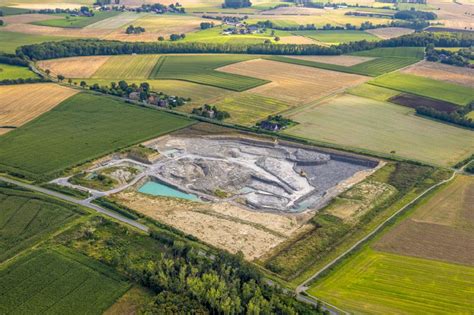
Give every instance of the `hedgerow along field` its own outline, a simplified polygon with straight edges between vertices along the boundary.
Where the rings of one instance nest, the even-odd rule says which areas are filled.
[[[400,69],[422,60],[423,56],[423,48],[415,47],[407,47],[407,50],[402,52],[399,48],[380,48],[357,53],[352,55],[367,57],[373,57],[374,59],[351,66],[342,66],[335,64],[330,64],[301,59],[291,58],[280,56],[271,56],[267,58],[272,60],[291,63],[330,70],[369,76],[377,76]]]
[[[399,73],[391,73],[374,79],[368,83],[404,92],[448,102],[463,106],[474,100],[474,89],[463,86],[450,83],[412,75]]]
[[[162,56],[156,64],[149,78],[152,79],[172,79],[188,81],[222,88],[235,91],[243,91],[267,83],[267,81],[249,77],[216,71],[214,69],[227,65],[256,58],[257,57],[246,55],[195,55],[193,56]]]
[[[474,131],[464,129],[416,116],[413,109],[388,103],[350,95],[342,95],[311,105],[294,110],[289,117],[299,123],[299,124],[283,132],[303,138],[329,143],[337,144],[341,146],[382,153],[386,155],[393,155],[443,166],[449,166],[471,155],[474,150]]]
[[[24,67],[0,63],[0,80],[12,79],[11,80],[19,79],[38,78],[38,76],[27,67]]]
[[[44,249],[32,252],[0,269],[0,286],[2,290],[0,297],[0,313],[7,314],[15,313],[22,314],[42,313],[47,314],[101,314],[107,309],[130,288],[130,284],[126,282],[123,278],[107,267],[89,258],[61,247],[57,249]]]
[[[107,97],[99,96],[87,93],[80,93],[63,102],[52,110],[44,114],[35,120],[5,135],[0,138],[0,170],[7,171],[35,180],[47,179],[52,177],[62,170],[101,156],[116,150],[184,127],[193,124],[192,120],[146,108],[140,107]]]
[[[53,199],[9,185],[0,182],[0,262],[9,258],[40,241],[43,238],[60,227],[78,217],[81,212],[74,207]]]
[[[80,16],[71,16],[66,14],[52,15],[53,18],[49,20],[37,21],[30,24],[39,25],[52,27],[73,28],[82,28],[92,24],[103,20],[117,15],[122,12],[116,11],[95,11],[94,16],[90,17]]]
[[[472,311],[472,302],[474,298],[474,268],[466,266],[379,252],[367,248],[345,262],[329,275],[318,282],[309,289],[308,293],[352,313],[365,313],[370,309],[370,313],[377,314],[411,313],[416,314],[445,314],[449,313],[468,314]]]

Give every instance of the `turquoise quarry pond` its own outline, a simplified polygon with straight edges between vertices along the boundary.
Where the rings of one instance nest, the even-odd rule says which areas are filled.
[[[156,196],[161,196],[179,198],[194,201],[200,201],[199,197],[193,194],[189,194],[176,189],[165,184],[153,181],[149,181],[139,188],[139,192]]]

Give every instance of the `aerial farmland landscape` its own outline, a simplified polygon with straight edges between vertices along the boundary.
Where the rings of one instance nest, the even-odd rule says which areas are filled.
[[[0,314],[211,314],[288,315],[385,314],[474,314],[474,0],[45,0],[0,0]]]

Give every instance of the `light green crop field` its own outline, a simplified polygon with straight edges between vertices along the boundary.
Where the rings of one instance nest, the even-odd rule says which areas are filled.
[[[22,79],[33,78],[38,78],[38,76],[27,67],[23,67],[19,66],[4,64],[0,63],[0,80],[11,79],[17,79],[24,78]]]
[[[50,41],[59,41],[67,39],[71,39],[71,37],[48,36],[44,35],[34,35],[12,32],[8,32],[0,30],[0,52],[14,53],[16,49],[20,46],[45,42]]]
[[[26,9],[11,7],[4,6],[0,6],[0,11],[2,11],[4,17],[5,16],[12,15],[25,14],[30,12],[30,10]]]
[[[12,187],[0,187],[0,263],[39,241],[45,236],[71,220],[78,217],[78,212],[73,210],[71,206],[47,197],[43,197],[36,193],[21,190],[17,190]]]
[[[270,30],[266,33],[260,34],[254,34],[232,35],[234,34],[227,35],[223,35],[222,33],[226,27],[216,26],[215,27],[208,29],[190,33],[186,34],[186,36],[181,42],[199,42],[203,43],[236,44],[262,44],[266,40],[270,40],[274,43],[274,37],[270,36]],[[278,35],[277,33],[274,35]]]
[[[297,35],[308,37],[318,41],[330,44],[334,44],[345,43],[353,41],[367,40],[368,41],[376,41],[381,40],[374,35],[367,33],[363,31],[351,30],[327,30],[323,31],[311,30],[309,31],[297,31],[291,32]]]
[[[463,86],[441,81],[434,80],[429,78],[406,74],[398,73],[392,73],[376,78],[368,83],[400,91],[449,102],[463,106],[474,100],[474,89]]]
[[[32,121],[0,137],[0,170],[12,171],[36,180],[49,178],[56,173],[73,166],[104,155],[113,151],[190,125],[194,121],[151,109],[125,104],[127,103],[107,97],[94,95],[86,93],[79,93],[63,102],[52,110]]]
[[[365,83],[354,87],[345,91],[353,95],[369,98],[379,101],[386,101],[391,98],[401,93],[400,92],[393,90],[373,85]]]
[[[356,256],[351,258],[328,276],[318,282],[309,289],[310,294],[352,313],[389,314],[469,314],[472,310],[472,302],[474,298],[474,268],[466,266],[379,252],[369,249],[365,249]]]
[[[93,74],[92,78],[117,79],[117,80],[136,79],[145,79],[149,77],[155,65],[160,57],[160,55],[123,55],[119,56],[112,56]]]
[[[291,107],[288,104],[282,101],[254,94],[246,93],[241,93],[225,97],[217,102],[213,103],[218,109],[226,111],[230,114],[230,118],[225,120],[228,122],[250,126],[254,125],[258,121],[267,118],[267,116],[281,112]]]
[[[0,286],[2,290],[0,297],[0,314],[101,314],[130,288],[130,284],[105,266],[86,257],[69,251],[60,252],[56,250],[40,250],[23,257],[7,266],[0,269]]]
[[[410,108],[351,95],[343,95],[326,100],[321,103],[308,106],[295,111],[289,117],[300,123],[284,132],[292,135],[314,140],[337,144],[343,146],[362,149],[389,154],[393,151],[399,156],[445,166],[452,165],[470,155],[474,152],[474,131],[456,127],[417,116]]]
[[[217,87],[235,91],[242,91],[264,84],[269,81],[238,75],[221,72],[213,70],[226,65],[257,58],[256,57],[247,55],[195,55],[193,56],[162,56],[158,61],[150,76],[150,79],[171,79],[188,81]]]
[[[56,16],[52,15],[54,18],[47,20],[33,22],[32,24],[37,25],[48,26],[52,27],[73,28],[82,28],[92,24],[114,16],[115,16],[121,13],[117,11],[96,11],[94,16],[90,17],[80,16],[72,16],[63,14]]]

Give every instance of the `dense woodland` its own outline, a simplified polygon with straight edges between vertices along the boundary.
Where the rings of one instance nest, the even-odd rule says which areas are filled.
[[[208,43],[190,43],[156,42],[152,43],[138,42],[134,43],[128,42],[83,39],[52,42],[22,46],[17,49],[17,56],[22,58],[26,57],[35,60],[39,60],[77,56],[100,55],[141,54],[184,53],[224,53],[247,54],[290,55],[336,55],[382,47],[424,47],[430,44],[439,47],[469,47],[474,45],[474,34],[468,33],[435,33],[421,32],[376,42],[362,41],[352,42],[329,47],[317,45],[275,44],[241,45],[214,44]]]

